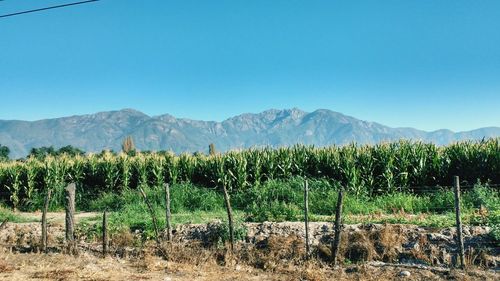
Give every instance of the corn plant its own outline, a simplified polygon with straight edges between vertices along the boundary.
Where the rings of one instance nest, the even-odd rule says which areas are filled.
[[[14,209],[17,209],[21,200],[20,196],[21,186],[22,188],[21,177],[21,171],[20,166],[12,165],[7,165],[6,168],[6,176],[7,180],[6,180],[8,184],[5,184],[6,189],[8,190],[10,194],[9,198],[12,205]]]
[[[97,172],[103,176],[105,185],[107,190],[114,190],[120,178],[120,170],[117,164],[117,158],[108,152],[106,152],[97,162]]]
[[[25,171],[23,172],[26,174],[25,197],[26,198],[24,198],[28,204],[33,197],[33,196],[36,191],[36,189],[37,179],[41,171],[43,166],[42,165],[38,160],[34,158],[31,158],[22,166]]]
[[[151,172],[153,174],[154,180],[154,185],[157,187],[162,187],[165,182],[164,165],[165,167],[166,162],[165,158],[163,156],[156,154],[152,154],[154,155],[149,156],[147,160],[147,164],[148,168]]]
[[[138,153],[134,155],[116,154],[105,152],[97,155],[75,156],[64,155],[47,157],[43,160],[31,159],[24,161],[12,161],[0,163],[0,198],[16,208],[23,204],[28,204],[35,194],[43,192],[48,188],[53,189],[54,201],[61,200],[63,187],[70,182],[77,182],[86,193],[96,197],[100,192],[115,191],[145,185],[157,186],[165,182],[190,182],[201,186],[214,187],[223,185],[234,192],[239,190],[252,188],[259,189],[265,181],[276,179],[287,179],[298,176],[303,177],[324,179],[336,186],[342,186],[353,194],[373,196],[402,191],[419,193],[427,190],[426,186],[449,186],[453,176],[459,175],[463,182],[473,184],[478,181],[494,184],[500,184],[500,138],[474,142],[459,142],[443,147],[428,143],[404,141],[361,146],[353,144],[342,146],[316,147],[299,145],[274,149],[270,147],[229,152],[216,155],[159,153]]]
[[[132,174],[132,165],[129,157],[124,153],[123,153],[117,158],[120,171],[121,187],[123,189],[127,189],[131,186],[130,185]]]

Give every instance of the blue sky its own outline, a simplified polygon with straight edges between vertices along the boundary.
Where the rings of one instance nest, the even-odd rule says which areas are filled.
[[[466,130],[487,126],[500,126],[500,1],[444,0],[301,1],[289,0],[133,1],[103,0],[96,3],[0,19],[0,119],[33,120],[133,107],[150,115],[169,113],[179,117],[208,120],[220,120],[245,112],[258,112],[271,108],[286,108],[297,107],[307,111],[324,108],[394,127],[414,127],[427,130],[443,128]],[[0,2],[0,14],[70,2],[66,1],[5,0]]]

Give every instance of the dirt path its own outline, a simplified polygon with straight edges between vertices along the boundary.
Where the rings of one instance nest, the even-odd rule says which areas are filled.
[[[48,212],[47,215],[47,219],[49,223],[58,224],[64,224],[65,220],[65,212]],[[15,214],[29,221],[41,221],[42,213],[40,212],[19,212]],[[75,219],[77,223],[81,220],[84,219],[90,219],[99,217],[102,214],[95,212],[80,212],[75,214]]]

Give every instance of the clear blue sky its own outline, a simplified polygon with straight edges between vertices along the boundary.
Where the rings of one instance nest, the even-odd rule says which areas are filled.
[[[486,126],[500,126],[500,0],[377,0],[367,1],[261,0],[135,1],[103,0],[96,3],[0,19],[0,119],[16,119],[31,120],[133,107],[150,115],[169,113],[179,117],[208,120],[220,120],[245,112],[259,112],[266,109],[298,107],[307,111],[324,108],[395,127],[405,126],[428,130],[443,128],[465,130]],[[73,1],[0,0],[0,14]]]

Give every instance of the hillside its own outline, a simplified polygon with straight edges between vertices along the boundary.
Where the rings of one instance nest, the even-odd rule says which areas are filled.
[[[153,117],[132,109],[104,112],[94,114],[33,121],[0,120],[0,144],[8,146],[11,150],[11,158],[24,157],[32,147],[50,146],[61,147],[69,144],[90,152],[98,152],[104,149],[120,150],[122,139],[128,135],[132,135],[139,150],[171,150],[178,152],[206,151],[209,143],[214,143],[219,151],[258,146],[280,146],[300,143],[321,146],[354,142],[363,144],[402,139],[423,140],[441,145],[460,140],[473,140],[500,136],[500,128],[492,127],[463,132],[454,132],[447,130],[428,132],[411,128],[393,128],[376,123],[364,121],[329,110],[321,109],[309,113],[295,108],[282,110],[271,109],[257,114],[242,114],[220,122],[194,120],[175,117],[167,114]]]

